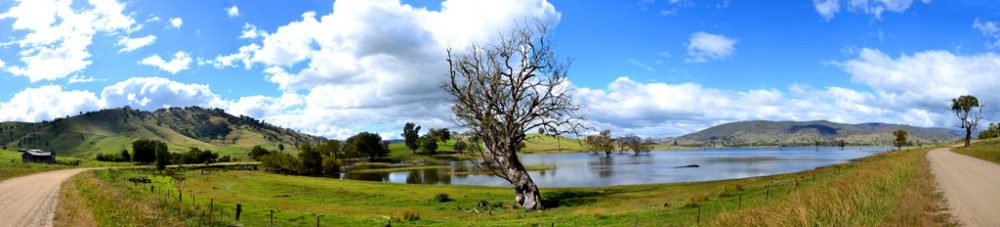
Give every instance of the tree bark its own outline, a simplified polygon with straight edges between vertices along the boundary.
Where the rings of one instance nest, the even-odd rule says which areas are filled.
[[[969,147],[971,143],[972,131],[972,127],[966,127],[966,133],[964,147]]]
[[[538,210],[543,209],[541,201],[540,193],[536,185],[525,170],[523,168],[510,173],[511,181],[515,195],[515,198],[519,206],[527,210]]]
[[[498,157],[497,161],[501,162],[501,168],[506,168],[506,177],[511,184],[515,195],[515,200],[521,208],[528,210],[538,210],[543,209],[539,190],[524,167],[515,154],[512,154],[508,157]]]

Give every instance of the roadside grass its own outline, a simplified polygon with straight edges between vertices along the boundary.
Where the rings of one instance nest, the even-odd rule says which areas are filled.
[[[89,209],[87,210],[86,201],[82,196],[78,181],[82,181],[81,176],[77,175],[62,183],[60,187],[60,192],[54,218],[54,226],[63,227],[63,226],[72,227],[82,227],[97,226],[97,223]]]
[[[162,205],[164,199],[150,195],[148,188],[128,187],[129,182],[122,180],[110,180],[119,178],[119,170],[96,170],[82,173],[63,184],[75,184],[81,198],[87,209],[95,221],[97,226],[180,226],[183,221],[173,214]],[[70,212],[57,212],[56,215],[65,215],[86,212],[84,211],[74,211]],[[61,216],[57,216],[55,220],[71,220],[75,218]],[[60,208],[72,207],[77,205],[60,205]],[[61,191],[60,194],[68,194],[68,191]]]
[[[149,217],[176,216],[177,225],[205,225],[208,217],[214,217],[211,225],[268,225],[274,210],[273,223],[282,226],[314,225],[318,219],[322,226],[367,226],[391,224],[395,226],[463,226],[474,225],[497,226],[522,225],[597,226],[730,225],[903,225],[916,226],[948,224],[949,217],[942,213],[924,155],[928,148],[880,154],[848,163],[801,172],[771,176],[703,182],[575,188],[542,188],[543,201],[548,210],[528,212],[515,208],[509,188],[453,185],[414,185],[281,175],[255,171],[181,170],[170,176],[155,175],[156,171],[143,169],[101,170],[81,177],[81,194],[91,202],[86,205],[96,214],[99,223],[114,217],[124,225],[146,225]],[[132,184],[123,179],[140,176],[151,177],[153,184]],[[135,209],[118,209],[120,203],[149,208],[144,216],[135,214]],[[234,220],[237,203],[242,209],[240,222]],[[442,203],[441,194],[449,198]],[[178,191],[184,195],[178,201]]]
[[[71,157],[61,157],[57,155],[57,159],[61,162],[72,162],[77,161],[81,164],[79,166],[57,165],[51,164],[29,163],[22,163],[21,153],[14,151],[0,150],[0,181],[20,176],[41,172],[61,169],[81,167],[115,166],[123,166],[132,165],[129,163],[123,163],[107,162]]]
[[[804,188],[791,193],[780,199],[770,206],[746,209],[721,215],[712,225],[719,226],[876,226],[884,225],[909,226],[955,225],[941,204],[941,195],[935,191],[934,181],[929,169],[929,164],[925,157],[930,148],[923,148],[886,153],[863,159],[851,164],[852,168],[845,169],[843,176],[823,183],[816,187]]]
[[[979,141],[979,142],[973,143],[968,147],[955,148],[951,151],[958,153],[970,156],[984,160],[1000,164],[1000,139],[994,138]]]

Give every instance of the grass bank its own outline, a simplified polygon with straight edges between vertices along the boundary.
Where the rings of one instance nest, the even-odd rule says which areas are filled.
[[[155,175],[151,170],[104,170],[82,176],[77,182],[84,198],[99,222],[112,219],[128,225],[145,225],[150,221],[131,209],[119,209],[119,203],[141,205],[142,214],[153,217],[171,216],[182,225],[206,225],[208,217],[214,217],[211,225],[265,225],[272,221],[281,226],[297,226],[314,225],[318,220],[322,226],[370,226],[391,223],[395,226],[541,225],[578,226],[610,225],[614,226],[715,225],[930,225],[947,224],[948,217],[942,214],[924,155],[928,148],[882,154],[845,164],[796,173],[743,179],[702,182],[578,188],[542,188],[543,203],[550,209],[528,213],[512,206],[513,199],[509,188],[447,185],[412,185],[280,175],[256,171],[219,171],[183,170],[168,176]],[[124,179],[141,176],[150,177],[152,184],[132,184]],[[241,206],[241,220],[235,221],[235,207]]]
[[[981,140],[981,141],[971,144],[970,147],[965,147],[952,149],[952,151],[958,153],[978,158],[984,160],[1000,164],[1000,139],[993,139]]]
[[[69,157],[63,157],[57,156],[57,160],[61,162],[80,162],[79,166],[58,165],[33,163],[22,163],[21,153],[16,151],[0,150],[0,181],[16,177],[41,172],[62,169],[80,167],[111,166],[117,166],[128,165],[124,163],[103,162],[99,161]]]

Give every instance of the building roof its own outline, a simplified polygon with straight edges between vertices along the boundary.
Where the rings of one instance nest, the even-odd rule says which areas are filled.
[[[35,149],[30,149],[24,152],[33,156],[50,156],[53,154],[50,152],[46,152],[41,150]]]

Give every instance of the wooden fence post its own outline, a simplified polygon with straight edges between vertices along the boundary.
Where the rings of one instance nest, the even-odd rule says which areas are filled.
[[[238,203],[236,206],[235,215],[235,220],[238,222],[240,218],[241,210],[241,204]]]
[[[742,206],[742,194],[739,194],[738,197],[738,208],[741,208]]]
[[[274,210],[270,210],[270,217],[269,215],[270,219],[269,217],[270,221],[270,226],[272,227],[274,226],[273,222],[273,218]]]
[[[208,213],[208,225],[211,225],[212,221],[213,209],[214,203],[214,199],[210,199],[210,207]]]

